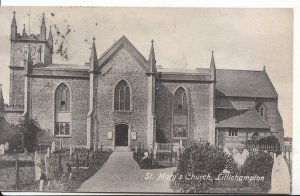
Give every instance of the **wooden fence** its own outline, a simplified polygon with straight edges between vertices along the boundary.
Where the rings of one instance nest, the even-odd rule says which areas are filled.
[[[287,164],[289,168],[290,173],[291,175],[292,169],[292,148],[290,147],[282,146],[280,147],[279,145],[265,144],[251,143],[253,144],[246,144],[246,148],[250,153],[252,152],[259,151],[263,151],[267,152],[271,155],[273,159],[277,156],[275,155],[281,153]]]

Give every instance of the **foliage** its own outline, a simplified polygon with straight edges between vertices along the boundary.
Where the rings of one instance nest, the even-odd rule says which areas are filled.
[[[171,188],[175,191],[187,192],[191,193],[208,192],[208,189],[213,186],[215,182],[215,178],[225,169],[229,170],[233,174],[237,173],[238,171],[236,164],[234,160],[231,155],[224,153],[223,149],[219,147],[211,145],[207,142],[192,142],[184,151],[181,155],[177,169],[173,174],[176,177],[174,181],[171,181]],[[191,179],[190,177],[193,176],[197,177],[200,176],[204,176],[205,174],[207,178],[198,179],[196,178]],[[208,178],[209,174],[210,178]]]
[[[245,162],[241,169],[241,174],[245,176],[249,175],[250,176],[255,176],[255,175],[264,177],[264,181],[262,182],[251,182],[250,186],[257,186],[258,190],[256,191],[261,192],[266,192],[270,190],[271,186],[271,176],[272,172],[273,160],[270,154],[264,152],[258,151],[260,152],[252,153],[250,154],[245,161]]]
[[[23,135],[23,147],[27,149],[29,151],[33,151],[37,146],[37,134],[43,129],[41,129],[39,124],[36,120],[32,119],[24,118],[26,119],[22,119],[20,123],[17,125],[18,129]]]
[[[0,119],[0,144],[5,144],[7,141],[9,144],[9,152],[14,151],[12,150],[17,149],[21,146],[22,142],[22,134],[17,130],[16,126],[13,125],[8,123],[8,122],[3,119]]]

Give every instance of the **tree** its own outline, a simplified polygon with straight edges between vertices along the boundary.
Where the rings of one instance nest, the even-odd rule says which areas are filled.
[[[260,192],[267,192],[270,190],[271,186],[271,178],[272,172],[273,160],[270,154],[268,153],[262,152],[260,151],[255,153],[251,153],[247,158],[241,169],[241,174],[245,176],[255,176],[255,175],[264,177],[264,181],[262,182],[251,182],[256,185],[258,189],[257,191]]]
[[[171,181],[171,188],[175,191],[179,190],[186,193],[203,193],[208,192],[209,188],[213,186],[215,182],[215,178],[225,169],[229,170],[233,174],[237,173],[238,169],[232,156],[225,153],[222,148],[215,146],[211,145],[207,142],[200,142],[192,142],[184,151],[182,155],[180,156],[180,160],[176,171],[174,171],[173,175],[176,176],[175,180]],[[199,177],[203,175],[203,178]],[[193,176],[196,178],[191,178]]]
[[[36,120],[32,119],[24,118],[26,119],[22,119],[18,125],[17,124],[18,129],[23,135],[22,144],[23,148],[25,148],[29,151],[30,151],[34,150],[37,145],[37,134],[43,129],[41,129],[39,124]]]

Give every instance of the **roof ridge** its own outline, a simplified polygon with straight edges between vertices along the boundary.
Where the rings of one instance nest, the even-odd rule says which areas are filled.
[[[221,69],[220,68],[216,68],[216,70],[220,70],[232,71],[243,71],[256,72],[265,72],[262,70],[253,70],[239,69],[225,69],[221,68]]]
[[[123,34],[118,40],[114,42],[111,46],[102,53],[101,54],[98,58],[98,61],[110,51],[123,37],[127,39]]]

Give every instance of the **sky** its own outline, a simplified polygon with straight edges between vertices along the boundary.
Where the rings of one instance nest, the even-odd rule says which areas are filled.
[[[148,59],[151,41],[154,40],[155,51],[157,64],[166,67],[186,68],[209,67],[212,49],[214,53],[217,68],[234,69],[262,70],[265,65],[268,74],[279,96],[278,106],[284,122],[285,136],[292,136],[293,58],[293,9],[277,9],[213,8],[103,8],[79,7],[75,8],[67,7],[0,7],[0,61],[0,83],[2,83],[5,102],[8,103],[9,83],[10,46],[9,36],[12,13],[15,9],[18,28],[18,32],[22,32],[24,23],[28,35],[30,26],[30,33],[38,34],[42,13],[45,13],[47,29],[48,33],[50,24],[54,35],[55,49],[54,63],[82,64],[88,61],[92,39],[95,35],[98,56],[108,48],[124,34],[140,52]],[[61,52],[56,51],[62,46]]]

